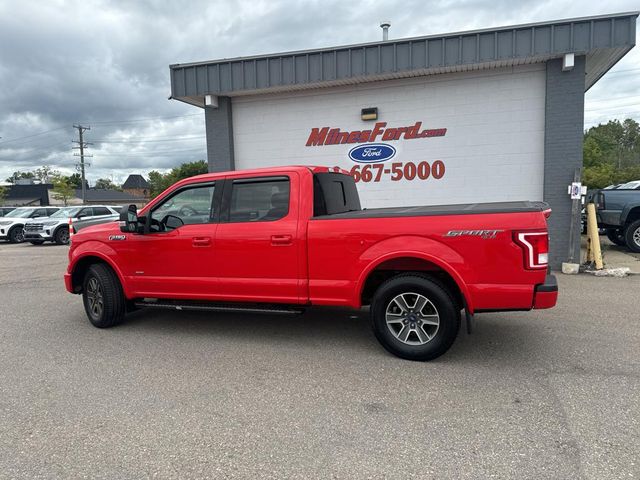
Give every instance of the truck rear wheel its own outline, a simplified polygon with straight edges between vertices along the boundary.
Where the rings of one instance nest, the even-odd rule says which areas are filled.
[[[624,235],[627,247],[634,252],[640,253],[640,219],[628,224],[624,231]]]
[[[106,328],[111,327],[119,323],[124,318],[125,312],[125,300],[120,283],[116,275],[108,266],[101,264],[95,264],[90,266],[85,276],[83,283],[83,302],[85,310],[90,321],[95,327],[102,328]]]
[[[374,296],[370,310],[374,333],[383,347],[393,354],[405,359],[423,361],[435,359],[446,352],[454,342],[460,327],[460,313],[450,292],[443,286],[429,277],[416,274],[402,274],[389,279],[379,287]]]

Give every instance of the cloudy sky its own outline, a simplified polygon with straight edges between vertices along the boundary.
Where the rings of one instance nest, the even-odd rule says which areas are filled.
[[[638,0],[585,1],[505,0],[398,0],[347,2],[340,0],[306,1],[267,0],[237,1],[164,0],[112,1],[0,0],[0,182],[14,172],[49,165],[68,174],[74,172],[78,158],[73,156],[72,140],[78,138],[72,124],[91,126],[84,139],[93,143],[87,176],[90,182],[105,176],[121,183],[129,173],[146,173],[153,169],[167,169],[186,161],[205,159],[204,115],[201,109],[169,100],[169,64],[375,41],[380,39],[379,20],[391,20],[390,38],[398,38],[638,10]],[[640,49],[635,48],[586,94],[585,128],[612,118],[640,118]]]

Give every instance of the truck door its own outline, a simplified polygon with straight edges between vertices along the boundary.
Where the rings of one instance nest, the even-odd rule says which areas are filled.
[[[215,236],[217,225],[217,207],[221,195],[216,195],[217,185],[215,181],[188,185],[170,194],[147,214],[150,221],[148,233],[128,236],[127,243],[122,245],[122,249],[129,247],[129,265],[131,271],[127,272],[137,296],[201,299],[208,299],[216,295],[217,276]]]
[[[220,282],[218,292],[227,300],[285,303],[300,303],[302,297],[301,266],[304,261],[304,248],[303,237],[298,231],[298,215],[299,181],[295,173],[285,175],[232,179],[226,180],[220,224],[216,233],[217,263]]]

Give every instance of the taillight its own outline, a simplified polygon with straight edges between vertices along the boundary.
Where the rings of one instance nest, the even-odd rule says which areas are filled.
[[[602,210],[605,209],[605,202],[604,195],[602,192],[598,192],[596,196],[596,205],[595,203],[596,209]]]
[[[516,232],[514,235],[514,241],[523,249],[525,269],[546,269],[548,265],[549,244],[547,232]]]

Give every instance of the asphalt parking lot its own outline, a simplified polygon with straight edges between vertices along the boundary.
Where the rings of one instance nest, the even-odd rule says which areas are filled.
[[[431,363],[408,362],[386,354],[371,334],[366,314],[339,310],[312,310],[299,317],[258,316],[147,311],[135,312],[124,325],[106,331],[93,328],[86,320],[80,297],[67,294],[62,281],[68,247],[0,244],[0,386],[0,478],[403,478],[591,478],[640,478],[640,345],[638,296],[640,275],[624,278],[560,277],[560,303],[554,310],[478,316],[477,331],[471,336],[462,333],[448,354]]]

